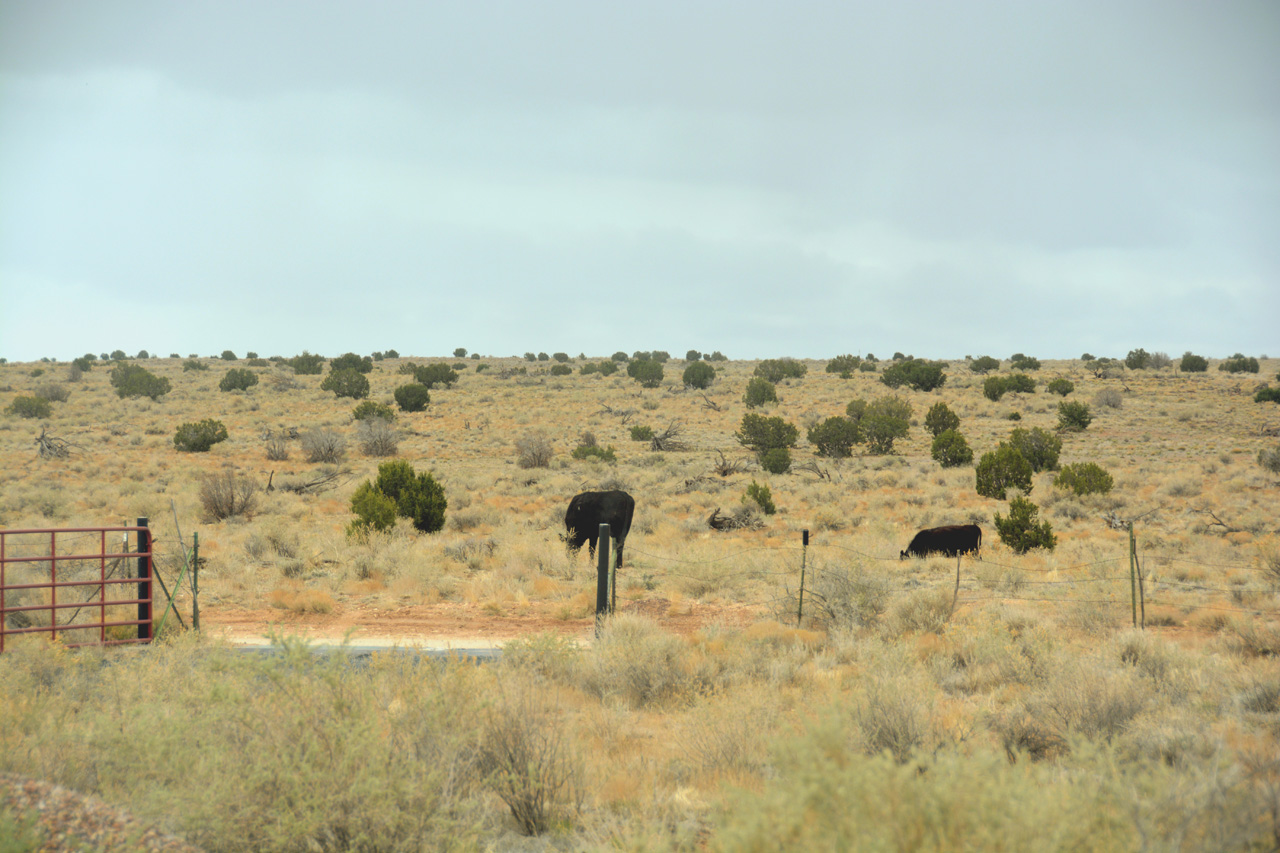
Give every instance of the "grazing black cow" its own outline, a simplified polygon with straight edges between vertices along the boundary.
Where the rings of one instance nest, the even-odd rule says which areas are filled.
[[[978,551],[981,546],[982,532],[979,526],[973,524],[946,526],[922,530],[917,533],[906,550],[900,553],[900,559],[904,560],[911,556],[923,557],[936,553],[951,556]]]
[[[616,542],[616,566],[621,567],[623,563],[623,544],[631,526],[635,504],[634,500],[627,492],[615,491],[585,492],[577,495],[571,501],[565,516],[566,534],[564,538],[571,552],[578,552],[584,543],[589,543],[589,555],[594,556],[599,536],[599,524],[606,523],[610,525],[610,535]]]

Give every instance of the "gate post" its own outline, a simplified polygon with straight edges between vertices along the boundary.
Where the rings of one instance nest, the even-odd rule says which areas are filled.
[[[611,540],[610,535],[610,525],[606,523],[601,523],[598,529],[598,574],[595,625],[595,632],[597,639],[601,632],[605,615],[609,612],[609,569]]]
[[[139,622],[137,635],[139,640],[148,641],[152,638],[151,563],[151,538],[147,517],[139,517],[137,520],[138,532],[137,548],[138,552],[136,576],[138,580],[138,601],[137,618]]]

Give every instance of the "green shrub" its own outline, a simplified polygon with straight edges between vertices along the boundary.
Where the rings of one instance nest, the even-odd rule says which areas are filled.
[[[1015,353],[1010,358],[1010,366],[1012,370],[1019,370],[1024,371],[1040,369],[1041,365],[1040,361],[1033,357],[1027,356],[1021,353]]]
[[[699,389],[704,389],[710,386],[715,378],[716,374],[715,368],[703,361],[696,361],[688,365],[683,372],[682,377],[683,384],[687,387]]]
[[[747,488],[744,500],[754,501],[765,515],[772,515],[776,513],[776,506],[773,501],[770,488],[767,484],[759,484],[753,479]]]
[[[753,413],[747,413],[743,416],[739,431],[734,434],[739,443],[760,455],[771,449],[795,447],[800,432],[796,426],[785,421],[780,417],[767,417]]]
[[[126,398],[147,397],[154,400],[170,391],[172,383],[166,378],[158,377],[140,366],[121,361],[111,370],[110,381],[119,397]]]
[[[352,351],[330,360],[330,372],[346,369],[350,369],[362,374],[370,374],[373,369],[373,358],[368,356],[362,357]]]
[[[694,362],[702,359],[702,355],[700,351],[695,349],[691,349],[686,352],[685,361],[688,362]]]
[[[92,368],[94,360],[89,358],[86,355],[73,360],[72,364],[83,372],[89,372]]]
[[[52,407],[50,401],[37,396],[18,396],[13,399],[5,411],[10,415],[15,415],[22,418],[49,418],[52,413]]]
[[[1021,428],[1014,429],[1009,438],[1009,444],[1019,452],[1031,466],[1034,472],[1057,469],[1063,439],[1038,427],[1029,430]]]
[[[931,451],[932,458],[945,468],[962,466],[972,463],[974,453],[962,435],[956,429],[948,429],[938,434],[932,442]]]
[[[580,375],[591,375],[599,373],[599,364],[589,362],[582,365],[580,369]]]
[[[999,369],[1000,365],[999,360],[989,356],[982,356],[969,362],[969,369],[976,374],[982,375]]]
[[[233,361],[237,359],[237,357],[233,351],[229,350],[224,350],[221,354],[220,359],[228,361]]]
[[[868,405],[866,401],[862,399],[855,399],[848,404],[846,408],[846,416],[855,423],[859,423],[866,412]]]
[[[630,436],[633,441],[649,441],[655,436],[652,427],[643,425],[635,425],[630,428]]]
[[[359,535],[371,529],[379,532],[387,530],[394,526],[397,513],[397,505],[395,501],[378,490],[371,481],[364,481],[357,488],[350,501],[351,511],[357,516],[348,526],[348,534]]]
[[[325,360],[321,355],[311,354],[304,350],[302,354],[290,359],[286,362],[298,375],[320,375],[323,371]]]
[[[807,366],[803,363],[790,358],[764,360],[755,367],[754,375],[776,384],[784,379],[791,378],[802,378],[807,372]]]
[[[859,372],[866,372],[864,373],[876,372],[877,368],[875,362],[867,360],[861,363],[858,368]]]
[[[1056,538],[1048,521],[1037,523],[1038,507],[1024,497],[1016,496],[1009,502],[1009,515],[1003,518],[998,512],[994,516],[994,522],[1002,542],[1016,553],[1022,554],[1034,548],[1041,548],[1052,551],[1056,545]]]
[[[1196,372],[1206,372],[1208,369],[1208,362],[1206,358],[1187,351],[1182,357],[1179,364],[1180,371],[1189,373]]]
[[[1061,431],[1076,432],[1085,430],[1093,420],[1087,405],[1080,402],[1068,402],[1064,401],[1058,405],[1059,422],[1057,427]]]
[[[1131,370],[1135,370],[1146,369],[1151,366],[1151,355],[1145,349],[1140,348],[1129,351],[1124,360],[1124,365]]]
[[[567,353],[561,352],[552,353],[552,359],[559,363],[567,363],[570,359]]]
[[[664,377],[664,370],[660,362],[649,359],[633,359],[628,363],[627,370],[628,375],[636,380],[643,388],[655,388],[662,384]]]
[[[122,361],[128,357],[122,349],[117,349],[112,351],[109,356],[103,354],[103,360],[107,360],[108,358],[113,361]]]
[[[760,464],[763,470],[775,474],[784,474],[790,469],[792,460],[789,450],[784,447],[777,447],[765,451],[760,457]]]
[[[428,405],[430,401],[430,395],[428,389],[423,385],[415,383],[400,386],[395,389],[393,396],[396,403],[403,412],[416,412],[423,411]]]
[[[1276,474],[1280,474],[1280,445],[1275,448],[1269,449],[1265,448],[1259,451],[1257,458],[1259,465],[1271,473]]]
[[[1095,493],[1104,494],[1110,492],[1113,486],[1113,478],[1107,471],[1093,462],[1086,463],[1072,463],[1067,465],[1054,477],[1053,486],[1071,491],[1078,496]]]
[[[1024,373],[1014,372],[1005,377],[1005,391],[1019,393],[1034,393],[1036,385],[1036,380],[1032,377]]]
[[[220,391],[227,392],[237,390],[245,390],[259,383],[259,377],[250,370],[243,368],[233,368],[226,373],[219,384]]]
[[[825,367],[825,372],[829,373],[844,374],[848,374],[858,369],[862,363],[862,359],[858,356],[849,354],[834,357],[829,361]]]
[[[1003,500],[1010,488],[1029,493],[1032,487],[1032,467],[1017,449],[1010,445],[1002,442],[995,451],[984,454],[976,466],[975,477],[975,489],[977,493],[986,497]]]
[[[1006,419],[1013,421],[1018,421],[1022,420],[1022,414],[1018,411],[1014,410],[1009,412],[1006,416]]]
[[[179,426],[175,432],[174,445],[179,451],[190,452],[207,452],[214,444],[227,440],[228,434],[226,427],[220,420],[206,419],[199,422],[185,423]]]
[[[1231,373],[1258,373],[1261,368],[1257,359],[1252,357],[1246,357],[1240,353],[1236,353],[1230,358],[1225,360],[1219,364],[1219,370]]]
[[[810,428],[807,433],[808,441],[816,447],[818,455],[833,458],[844,458],[852,456],[852,446],[862,440],[861,426],[848,418],[836,416],[828,418]]]
[[[1271,402],[1280,403],[1280,388],[1275,388],[1268,386],[1259,389],[1255,394],[1254,401],[1259,403],[1264,402]]]
[[[958,429],[960,425],[960,418],[943,402],[938,402],[931,407],[925,417],[924,424],[929,433],[936,437],[945,431]]]
[[[942,363],[918,359],[909,358],[892,365],[881,374],[880,381],[891,388],[897,388],[905,384],[914,390],[925,392],[931,391],[945,384],[946,378]]]
[[[1057,394],[1064,397],[1073,392],[1075,389],[1074,383],[1065,378],[1059,377],[1050,381],[1045,387],[1048,392]]]
[[[553,376],[561,376],[570,375],[574,372],[570,365],[562,363],[558,363],[551,366],[550,373]]]
[[[416,473],[408,462],[398,460],[379,464],[377,479],[372,483],[374,489],[394,502],[399,516],[409,519],[417,530],[429,533],[436,532],[443,528],[447,503],[443,490],[430,473]]]
[[[715,362],[723,362],[728,360],[727,356],[718,350],[714,350],[710,355],[703,356],[705,360]]]
[[[208,371],[210,366],[196,359],[188,359],[183,362],[182,366],[183,372],[200,371]]]
[[[611,361],[616,362],[622,362],[624,363],[630,360],[630,356],[626,353],[622,351],[616,351],[610,358]]]
[[[571,453],[572,458],[580,460],[595,459],[608,463],[612,463],[616,462],[616,453],[614,447],[602,448],[597,445],[589,445],[583,444],[575,448]]]
[[[1023,373],[1014,373],[1006,376],[997,376],[989,377],[984,381],[983,390],[984,396],[993,401],[997,401],[1007,392],[1028,393],[1034,393],[1037,380]]]
[[[255,357],[248,359],[246,363],[250,367],[265,367],[269,366],[269,362],[265,359]]]
[[[912,408],[908,402],[894,395],[889,395],[875,400],[868,404],[862,416],[858,421],[869,450],[872,454],[881,455],[892,453],[894,443],[897,439],[905,437],[909,431]]]
[[[389,422],[395,420],[395,414],[392,408],[385,404],[370,400],[364,400],[353,409],[353,420],[362,421],[366,419],[380,418]]]
[[[40,367],[37,367],[30,370],[29,375],[32,377],[38,377],[43,376],[45,372],[44,368]]]
[[[331,391],[340,398],[364,399],[370,394],[370,384],[368,378],[353,368],[342,368],[335,371],[331,371],[320,385],[321,390]]]
[[[754,377],[748,383],[744,396],[744,401],[748,408],[755,408],[771,403],[777,403],[778,399],[775,384],[762,377]]]
[[[1004,394],[1008,389],[1006,378],[1002,376],[990,376],[985,379],[983,385],[983,393],[986,398],[994,402],[999,401]]]
[[[598,368],[601,375],[608,376],[615,374],[619,370],[617,360],[611,359],[599,363]]]
[[[443,363],[433,363],[433,364],[414,367],[412,372],[416,380],[427,388],[432,389],[438,385],[448,388],[455,384],[459,378],[459,374],[448,365]]]

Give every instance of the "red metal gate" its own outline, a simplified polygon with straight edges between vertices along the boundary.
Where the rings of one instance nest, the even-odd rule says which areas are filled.
[[[47,634],[71,646],[146,643],[152,638],[152,541],[147,518],[138,518],[136,526],[0,530],[0,653],[5,649],[6,638],[30,634]]]

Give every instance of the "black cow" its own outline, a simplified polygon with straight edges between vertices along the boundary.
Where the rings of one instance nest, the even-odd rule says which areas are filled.
[[[977,552],[981,546],[982,532],[979,526],[973,524],[946,526],[922,530],[917,533],[906,550],[900,553],[900,559],[904,560],[911,556],[925,557],[930,554],[939,553],[945,556],[956,556],[963,553]]]
[[[631,526],[635,504],[634,499],[626,492],[614,490],[601,492],[585,492],[577,495],[571,501],[565,516],[566,534],[564,538],[571,552],[578,552],[584,543],[589,543],[589,555],[594,556],[599,536],[599,524],[606,523],[610,525],[610,535],[616,542],[616,566],[621,567],[623,563],[623,546]]]

